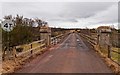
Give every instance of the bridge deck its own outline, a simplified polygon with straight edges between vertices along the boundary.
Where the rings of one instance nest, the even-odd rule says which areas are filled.
[[[53,47],[47,52],[40,56],[39,56],[31,61],[30,63],[26,63],[26,65],[21,69],[15,72],[18,73],[112,73],[112,72],[107,66],[104,62],[94,51],[95,50],[90,50],[83,41],[77,34],[73,33],[74,34],[71,34],[63,41],[64,42],[60,44],[55,47]]]

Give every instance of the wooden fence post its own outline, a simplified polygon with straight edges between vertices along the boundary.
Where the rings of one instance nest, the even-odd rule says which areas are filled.
[[[53,45],[55,45],[55,38],[53,36]]]
[[[109,44],[108,47],[108,58],[111,58],[111,48]]]
[[[55,36],[55,46],[57,43],[57,38]]]
[[[30,54],[31,52],[31,56],[32,58],[33,50],[32,51],[33,46],[32,43],[30,46],[30,51],[31,49]]]
[[[16,53],[16,47],[13,47],[13,58],[16,64],[16,56],[17,58]]]
[[[58,36],[56,39],[56,44],[58,44]]]

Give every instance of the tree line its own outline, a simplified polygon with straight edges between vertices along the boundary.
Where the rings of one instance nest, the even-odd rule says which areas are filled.
[[[2,45],[3,49],[7,49],[5,48],[9,46],[11,47],[23,44],[29,43],[36,40],[40,40],[40,35],[39,31],[40,27],[47,24],[47,22],[43,21],[42,20],[38,18],[32,19],[28,18],[24,18],[23,16],[18,15],[14,17],[11,15],[7,15],[9,16],[4,16],[4,20],[12,20],[14,23],[14,27],[12,31],[8,32],[4,30],[0,27],[0,29],[2,32]]]

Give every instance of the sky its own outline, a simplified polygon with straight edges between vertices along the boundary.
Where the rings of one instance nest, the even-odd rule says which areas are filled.
[[[54,27],[69,28],[97,28],[99,26],[109,26],[114,25],[115,28],[118,28],[118,0],[102,0],[98,2],[98,0],[94,1],[96,0],[87,1],[89,0],[84,0],[84,2],[83,2],[79,0],[64,0],[66,1],[60,0],[58,1],[54,0],[50,0],[49,2],[45,0],[44,1],[42,0],[41,1],[37,0],[35,1],[31,0],[27,1],[29,0],[10,0],[1,0],[2,2],[0,4],[0,11],[3,11],[1,12],[0,13],[0,19],[1,19],[6,15],[10,15],[16,16],[16,14],[23,15],[24,17],[31,18],[39,18],[45,21],[47,21],[50,27]]]

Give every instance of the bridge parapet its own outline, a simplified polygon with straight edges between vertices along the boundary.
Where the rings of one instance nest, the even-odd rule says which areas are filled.
[[[45,26],[41,26],[39,32],[40,30],[40,39],[45,39],[46,41],[45,42],[47,46],[49,46],[51,41],[51,28],[47,26],[49,25],[43,25]]]
[[[26,45],[27,48],[28,49],[21,52],[17,53],[19,52],[16,52],[17,47],[18,48],[21,48],[21,46],[17,46],[13,48],[13,57],[12,55],[10,60],[5,60],[4,59],[3,64],[5,64],[9,65],[7,66],[3,66],[3,68],[9,68],[7,67],[9,66],[13,66],[11,67],[7,70],[3,69],[3,73],[7,73],[10,72],[11,73],[15,68],[16,70],[16,67],[20,68],[19,67],[21,66],[16,66],[15,67],[15,63],[17,65],[23,65],[25,61],[26,61],[32,57],[34,57],[43,53],[46,51],[47,51],[48,45],[47,47],[45,40],[46,42],[46,39],[42,39],[42,40],[35,41],[31,43]],[[65,36],[66,35],[61,34],[60,35],[50,38],[51,42],[50,43],[51,45],[55,45],[61,42]],[[10,64],[8,64],[9,63],[5,61],[13,62]],[[37,47],[36,45],[37,43]],[[13,65],[14,64],[14,67]]]
[[[101,26],[97,28],[97,32],[100,33],[111,33],[111,27],[109,26]]]
[[[111,31],[102,31],[104,32],[100,32],[100,34],[97,38],[97,40],[90,36],[82,33],[80,33],[80,37],[81,36],[87,40],[88,42],[89,43],[90,43],[97,52],[100,53],[101,56],[105,58],[105,61],[109,64],[110,68],[112,65],[114,67],[114,71],[116,72],[120,72],[120,70],[117,68],[120,67],[120,59],[119,61],[120,56],[119,58],[120,54],[119,50],[116,50],[116,49],[112,47],[111,43],[111,39],[110,39],[112,35],[111,36]],[[107,35],[109,37],[104,37]],[[106,40],[107,38],[108,42],[106,42]],[[102,39],[105,38],[106,38],[106,39]],[[102,40],[102,44],[101,42]]]
[[[111,27],[107,26],[101,26],[97,28],[97,32],[98,44],[102,46],[106,46],[106,44],[109,45],[107,44],[111,45],[110,36],[111,38],[111,34],[112,30],[111,32]]]

